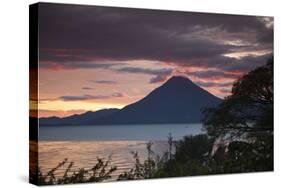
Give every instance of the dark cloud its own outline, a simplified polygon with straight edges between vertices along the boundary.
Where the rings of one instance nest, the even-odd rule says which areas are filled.
[[[83,90],[93,90],[93,88],[91,87],[82,87]]]
[[[223,76],[227,78],[236,78],[249,71],[254,69],[256,67],[261,66],[265,64],[269,58],[273,56],[273,54],[266,54],[264,55],[257,56],[253,55],[249,55],[244,57],[242,57],[239,59],[231,57],[223,56],[219,56],[211,58],[199,58],[191,62],[187,65],[182,63],[176,63],[176,65],[186,67],[190,66],[199,67],[203,67],[207,69],[206,71],[195,71],[189,72],[191,71],[184,72],[188,75],[191,75],[204,78],[213,77],[218,76],[216,77],[221,77]],[[215,68],[218,70],[208,70],[208,68]]]
[[[124,63],[98,63],[94,62],[76,61],[67,61],[65,60],[61,61],[55,60],[57,61],[40,61],[40,65],[39,63],[40,68],[53,69],[53,70],[66,69],[96,69],[101,68],[108,69],[114,66],[119,65],[124,65]]]
[[[86,95],[70,96],[62,96],[58,98],[58,100],[67,101],[79,101],[90,100],[103,99],[116,98],[123,97],[123,94],[121,93],[114,93],[110,95],[90,95],[84,94]]]
[[[106,80],[100,80],[96,81],[91,81],[99,84],[117,84],[117,82],[116,81]]]
[[[233,84],[233,82],[224,82],[220,83],[212,82],[208,82],[196,81],[195,83],[200,86],[203,87],[231,87]]]
[[[233,59],[227,63],[227,66],[225,66],[225,70],[232,71],[242,71],[247,72],[254,69],[256,67],[261,66],[265,64],[269,58],[273,57],[273,54],[266,54],[264,55],[259,56],[253,55],[249,55],[244,57],[240,59]]]
[[[273,31],[272,27],[267,27],[267,22],[271,21],[269,17],[244,16],[221,14],[214,14],[153,10],[116,8],[91,6],[65,5],[59,5],[42,3],[39,7],[39,15],[40,23],[39,27],[40,53],[40,62],[43,61],[40,67],[48,67],[53,66],[71,68],[109,68],[112,64],[88,63],[99,60],[137,60],[142,59],[176,63],[180,65],[191,65],[212,67],[221,66],[222,69],[229,66],[234,70],[236,65],[231,63],[231,58],[222,57],[223,54],[241,50],[243,46],[243,52],[249,49],[273,51]],[[153,80],[161,80],[159,75]],[[234,44],[238,41],[240,45]]]
[[[238,75],[237,74],[225,72],[217,70],[208,70],[210,71],[206,70],[208,71],[203,71],[189,72],[185,73],[189,76],[195,76],[201,78],[206,78],[204,79],[209,78],[233,78],[233,79],[238,77]]]
[[[166,74],[170,74],[172,73],[172,69],[163,68],[161,69],[151,69],[147,68],[133,67],[124,67],[116,70],[119,72],[133,73],[140,74],[147,74],[151,75]]]
[[[152,69],[136,67],[125,67],[118,69],[115,71],[129,73],[140,74],[144,74],[153,75],[155,76],[150,79],[149,83],[154,83],[161,82],[165,81],[168,77],[169,76],[172,74],[173,70],[173,69],[166,68],[158,69]]]

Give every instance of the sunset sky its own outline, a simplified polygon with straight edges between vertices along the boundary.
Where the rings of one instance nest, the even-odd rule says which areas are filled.
[[[209,14],[154,10],[115,8],[107,7],[48,4],[39,4],[39,101],[40,117],[47,116],[65,116],[90,110],[94,111],[105,108],[121,108],[144,97],[155,88],[160,86],[173,75],[182,75],[188,77],[195,83],[218,97],[222,98],[230,94],[231,86],[235,79],[258,66],[265,64],[268,57],[272,56],[273,50],[273,18],[269,17],[244,16],[217,14]]]

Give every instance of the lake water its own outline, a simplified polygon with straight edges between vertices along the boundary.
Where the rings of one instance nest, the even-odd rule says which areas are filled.
[[[134,162],[131,152],[138,152],[139,156],[142,161],[147,157],[146,144],[149,140],[153,142],[152,148],[156,155],[160,155],[168,150],[167,137],[170,132],[174,140],[178,140],[187,135],[193,135],[202,133],[202,124],[165,124],[161,125],[96,125],[66,126],[42,126],[39,130],[39,165],[44,174],[66,158],[74,163],[73,169],[85,168],[89,168],[95,165],[97,157],[106,159],[111,155],[111,164],[119,169],[113,173],[113,180],[122,172],[131,168]],[[61,175],[66,166],[57,171],[57,175]]]

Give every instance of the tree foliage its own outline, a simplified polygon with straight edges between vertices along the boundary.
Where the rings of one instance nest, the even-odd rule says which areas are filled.
[[[255,137],[261,134],[272,134],[273,130],[273,59],[270,59],[265,66],[259,67],[238,79],[233,85],[232,94],[224,99],[224,101],[220,104],[218,108],[211,108],[203,110],[204,117],[203,122],[208,134],[214,137],[228,136],[234,138],[245,136],[250,137]]]
[[[222,152],[223,159],[216,161],[214,159],[215,166],[224,173],[262,171],[273,170],[273,58],[268,60],[266,65],[257,68],[238,79],[233,85],[232,94],[224,99],[224,101],[216,108],[207,109],[203,112],[205,116],[204,121],[204,126],[208,134],[216,139],[221,138],[228,140],[229,145],[224,147]],[[219,154],[219,150],[215,153]]]

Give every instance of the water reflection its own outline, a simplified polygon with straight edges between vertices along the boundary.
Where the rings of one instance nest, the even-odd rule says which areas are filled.
[[[112,165],[117,167],[117,171],[114,172],[113,176],[114,180],[120,173],[125,171],[129,169],[133,166],[134,162],[131,151],[138,152],[142,162],[147,156],[146,145],[146,141],[39,141],[39,165],[43,173],[46,173],[67,157],[69,161],[73,161],[74,163],[73,169],[86,168],[90,168],[94,166],[97,161],[97,157],[107,159],[111,156]],[[154,141],[152,148],[155,151],[156,155],[167,151],[168,145],[166,141]],[[63,175],[63,171],[66,169],[67,165],[65,165],[57,171],[56,175],[60,176]]]

